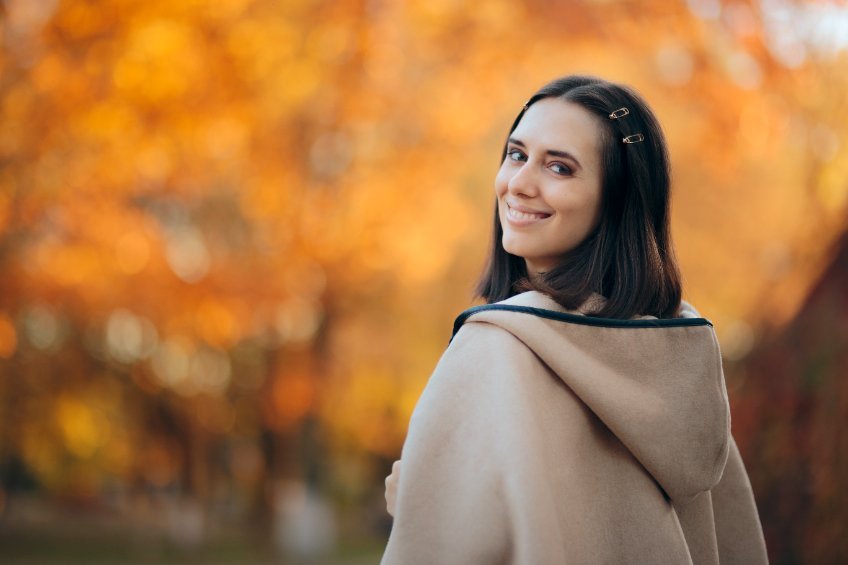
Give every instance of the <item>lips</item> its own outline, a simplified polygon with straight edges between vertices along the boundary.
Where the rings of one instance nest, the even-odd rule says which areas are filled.
[[[514,223],[524,225],[545,219],[551,216],[551,214],[537,211],[518,205],[514,206],[506,202],[507,208],[506,218]]]

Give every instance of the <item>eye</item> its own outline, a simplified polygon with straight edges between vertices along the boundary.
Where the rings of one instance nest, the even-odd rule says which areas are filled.
[[[573,174],[573,172],[571,168],[564,164],[559,162],[555,162],[551,164],[550,163],[549,167],[554,173],[565,176]]]
[[[517,161],[521,162],[526,160],[524,153],[517,149],[512,149],[508,150],[507,154],[507,158],[513,161]]]

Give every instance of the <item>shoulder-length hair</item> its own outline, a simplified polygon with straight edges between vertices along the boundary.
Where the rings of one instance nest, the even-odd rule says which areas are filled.
[[[595,292],[606,299],[598,310],[586,313],[593,316],[626,319],[639,315],[651,315],[661,318],[673,317],[679,308],[681,297],[681,280],[671,240],[669,221],[670,197],[670,166],[665,139],[658,121],[644,100],[630,88],[594,77],[570,76],[551,81],[530,98],[516,118],[507,136],[511,135],[530,106],[544,98],[555,98],[581,106],[596,117],[602,131],[601,150],[602,178],[600,219],[596,227],[583,242],[563,256],[559,265],[538,277],[529,278],[524,259],[506,252],[502,244],[503,231],[495,201],[493,236],[487,265],[476,287],[476,294],[490,303],[501,301],[522,291],[534,289],[549,295],[567,309],[577,309]],[[625,143],[624,138],[641,133],[642,142]],[[613,119],[610,114],[624,107],[628,112],[619,111]],[[501,156],[501,164],[506,157],[506,143]]]

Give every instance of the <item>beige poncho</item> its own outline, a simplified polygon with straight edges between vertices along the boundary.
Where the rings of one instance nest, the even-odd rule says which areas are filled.
[[[684,304],[679,319],[600,320],[565,311],[548,296],[529,291],[497,304],[497,309],[472,310],[457,320],[460,328],[438,364],[413,413],[403,451],[394,524],[382,563],[386,565],[443,564],[731,564],[767,563],[762,531],[748,478],[730,432],[730,418],[719,348],[712,326]]]

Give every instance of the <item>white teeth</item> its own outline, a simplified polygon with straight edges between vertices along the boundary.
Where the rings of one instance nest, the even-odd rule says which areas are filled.
[[[544,214],[529,213],[521,212],[509,206],[508,211],[509,216],[515,219],[529,220],[538,219],[542,219],[548,216]]]

